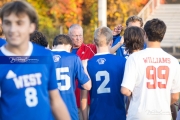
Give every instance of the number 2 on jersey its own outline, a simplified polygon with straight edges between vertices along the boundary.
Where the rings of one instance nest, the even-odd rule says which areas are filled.
[[[109,73],[106,71],[98,71],[96,74],[96,81],[101,81],[101,77],[104,76],[105,79],[104,80],[97,90],[98,95],[99,94],[106,93],[110,93],[111,89],[110,91],[110,88],[105,88],[107,84],[108,84],[110,80]]]
[[[146,78],[149,80],[153,80],[153,83],[149,81],[147,83],[147,88],[150,89],[156,89],[157,83],[158,83],[158,87],[161,89],[167,88],[166,87],[168,81],[169,73],[169,67],[167,66],[159,66],[157,69],[153,66],[148,66],[146,69]],[[157,78],[162,79],[164,79],[163,83],[162,80],[158,82],[157,82]]]
[[[65,73],[69,72],[69,68],[67,67],[63,67],[61,68],[57,68],[56,71],[56,76],[58,81],[61,80],[65,80],[65,85],[63,85],[60,83],[58,83],[58,89],[61,91],[69,90],[71,85],[70,84],[70,77],[66,74]]]

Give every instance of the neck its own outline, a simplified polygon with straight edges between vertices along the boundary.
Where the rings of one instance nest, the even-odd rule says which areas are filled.
[[[55,49],[64,49],[65,51],[65,49],[64,45],[58,45],[52,48]]]
[[[140,51],[139,49],[137,50],[133,50],[133,52],[132,53]]]
[[[148,41],[147,44],[148,48],[162,48],[160,46],[160,42],[155,41],[155,42]]]
[[[68,49],[68,46],[67,46],[63,44],[64,45],[58,45],[53,47],[53,49],[59,49],[67,51],[65,52],[70,52],[70,49]]]
[[[19,56],[24,56],[27,51],[28,51],[29,47],[29,42],[24,42],[24,43],[18,46],[15,46],[8,44],[5,45],[5,48],[12,53]]]
[[[99,47],[96,46],[97,50],[97,53],[102,53],[109,52],[110,54],[110,47],[107,46]]]

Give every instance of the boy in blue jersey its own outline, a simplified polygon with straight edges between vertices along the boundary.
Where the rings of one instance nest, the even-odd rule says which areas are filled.
[[[122,81],[123,77],[125,64],[126,60],[124,57],[117,56],[110,54],[110,49],[112,42],[112,33],[110,29],[106,27],[100,27],[95,31],[94,36],[94,42],[96,45],[97,50],[97,54],[87,62],[87,70],[92,81],[92,87],[90,91],[90,97],[91,101],[90,105],[89,120],[124,120],[126,119],[126,115],[124,103],[124,97],[120,92],[120,85]]]
[[[72,41],[69,36],[65,35],[59,35],[57,36],[56,36],[53,42],[53,56],[56,68],[56,73],[58,84],[58,88],[61,95],[69,111],[72,120],[79,120],[78,115],[78,111],[76,103],[75,92],[75,80],[77,79],[84,89],[89,90],[91,89],[91,81],[88,77],[84,71],[83,66],[80,59],[76,54],[70,53],[71,50],[73,45]]]
[[[67,120],[71,120],[66,107],[58,92],[56,79],[55,74],[55,69],[53,61],[51,52],[37,45],[33,44],[29,41],[31,33],[35,30],[36,24],[38,20],[35,10],[28,3],[21,1],[12,1],[14,2],[7,3],[2,9],[0,13],[0,17],[2,20],[2,26],[7,42],[7,44],[1,47],[0,55],[1,59],[0,63],[0,68],[1,72],[0,77],[0,86],[1,90],[0,107],[0,116],[1,120],[53,120],[54,118],[58,119]],[[28,61],[33,57],[32,61]],[[37,61],[32,62],[36,59]]]
[[[125,49],[126,49],[125,45],[123,44],[124,40],[123,36],[120,36],[120,34],[123,28],[122,25],[118,25],[118,26],[114,28],[113,33],[113,43],[112,47],[113,46],[111,50],[111,53],[115,53],[116,51],[116,55],[126,57],[124,58],[128,58],[129,54],[128,53]],[[131,16],[127,19],[126,23],[126,27],[136,26],[139,27],[143,27],[143,23],[142,18],[141,18],[137,16]],[[144,50],[147,46],[146,43],[144,43]]]

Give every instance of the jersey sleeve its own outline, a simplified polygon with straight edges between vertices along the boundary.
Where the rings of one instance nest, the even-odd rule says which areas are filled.
[[[177,65],[177,69],[176,70],[175,77],[174,77],[171,89],[171,93],[176,93],[180,92],[180,66],[178,63]]]
[[[126,62],[124,75],[123,80],[121,86],[122,86],[128,89],[132,92],[135,86],[137,78],[137,73],[138,75],[136,68],[136,64],[134,59],[131,55],[127,60]]]
[[[78,80],[79,85],[78,86],[82,85],[89,81],[89,79],[85,72],[84,73],[84,69],[81,61],[79,57],[77,57],[76,61],[75,65],[76,63],[76,77]]]
[[[49,59],[49,66],[50,70],[49,68],[49,75],[50,73],[49,77],[48,90],[53,90],[58,88],[57,85],[56,74],[55,67],[52,54],[51,53],[49,57],[48,55]]]

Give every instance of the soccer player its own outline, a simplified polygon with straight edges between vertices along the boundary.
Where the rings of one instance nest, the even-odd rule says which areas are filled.
[[[63,99],[69,111],[72,120],[79,120],[78,115],[78,111],[76,103],[75,92],[75,80],[77,79],[84,89],[89,90],[91,89],[91,81],[88,77],[84,71],[83,66],[80,59],[76,54],[70,53],[71,49],[72,49],[73,45],[72,41],[70,37],[66,35],[59,35],[57,36],[56,36],[53,42],[53,50],[52,50],[54,55],[53,56],[56,68],[56,74],[58,82],[58,88]]]
[[[133,53],[143,49],[144,47],[144,41],[145,33],[143,29],[139,27],[133,26],[126,28],[126,30],[124,32],[124,37],[123,35],[124,39],[124,43],[125,49],[129,55]]]
[[[112,31],[107,27],[100,27],[95,31],[94,36],[94,42],[96,45],[97,49],[97,53],[94,57],[89,60],[88,61],[87,66],[87,70],[92,81],[92,88],[90,91],[90,97],[91,101],[90,105],[89,120],[124,120],[126,119],[126,115],[124,103],[124,97],[120,92],[120,85],[122,81],[123,77],[125,64],[126,60],[124,57],[117,56],[110,54],[110,50],[112,42],[113,37],[112,35]]]
[[[143,29],[139,27],[133,26],[126,28],[126,30],[124,32],[124,37],[123,35],[124,39],[123,37],[124,41],[124,45],[126,49],[125,49],[129,55],[134,54],[132,53],[137,52],[143,49],[144,47],[144,40],[146,36],[145,37],[145,33]],[[126,112],[127,114],[127,110],[128,110],[131,97],[131,96],[129,97],[125,97],[126,108]]]
[[[125,49],[126,49],[124,45],[123,44],[124,40],[123,37],[120,36],[120,34],[123,28],[122,25],[119,25],[115,27],[113,31],[113,45],[112,45],[113,47],[111,49],[111,53],[115,53],[116,51],[116,55],[121,56],[128,58],[129,55]],[[137,16],[131,16],[127,19],[126,24],[126,26],[127,28],[133,26],[142,27],[143,25],[143,23],[142,18],[141,18]],[[144,44],[144,48],[146,48],[146,44]]]
[[[132,96],[132,97],[128,111],[127,120],[171,120],[171,115],[170,104],[174,103],[178,100],[179,96],[180,88],[180,72],[178,60],[161,49],[160,44],[163,39],[164,35],[166,31],[166,26],[164,22],[158,19],[151,19],[145,24],[144,29],[148,38],[148,43],[147,41],[148,48],[145,49],[138,52],[132,53],[127,60],[125,70],[123,81],[121,85],[122,86],[121,91],[124,95],[128,96]]]
[[[51,51],[47,50],[40,46],[33,44],[29,41],[30,35],[35,29],[37,21],[37,16],[35,11],[32,6],[27,3],[23,1],[14,1],[4,5],[0,13],[0,17],[2,20],[2,26],[7,42],[8,43],[1,47],[0,55],[1,59],[0,70],[1,70],[0,79],[1,96],[0,101],[0,118],[3,120],[51,120],[55,119],[66,120],[71,120],[69,115],[66,107],[58,92],[57,85],[54,62],[53,61]]]

